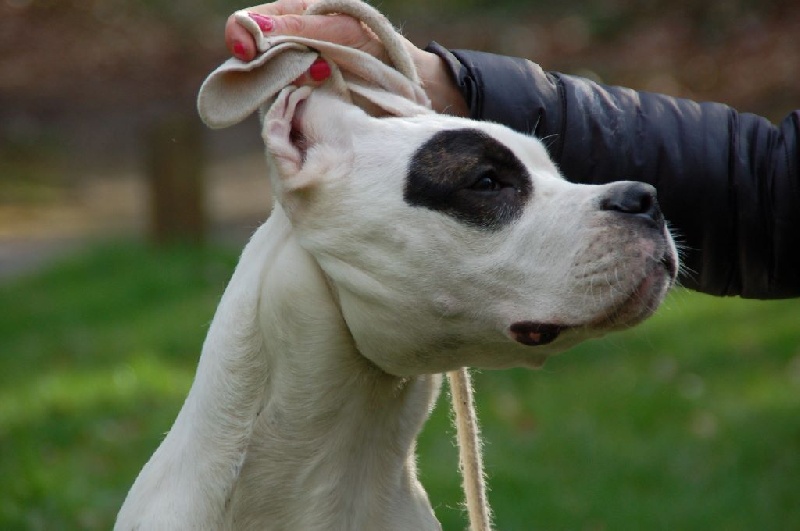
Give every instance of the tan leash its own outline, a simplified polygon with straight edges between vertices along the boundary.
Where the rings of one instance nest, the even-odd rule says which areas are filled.
[[[466,504],[469,517],[471,531],[491,531],[491,513],[486,493],[486,485],[478,423],[470,375],[467,368],[461,368],[447,373],[451,391],[452,406],[455,416],[455,421],[459,451],[459,458]]]

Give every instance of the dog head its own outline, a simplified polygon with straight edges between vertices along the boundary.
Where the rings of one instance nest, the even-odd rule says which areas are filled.
[[[653,313],[676,278],[677,254],[650,186],[626,181],[603,186],[575,185],[564,180],[539,141],[494,124],[430,114],[421,108],[419,116],[375,118],[320,89],[284,89],[264,118],[263,134],[274,170],[273,191],[289,217],[299,241],[329,277],[346,322],[361,353],[389,373],[400,375],[440,372],[463,366],[487,368],[538,367],[550,356],[585,339],[637,324]]]

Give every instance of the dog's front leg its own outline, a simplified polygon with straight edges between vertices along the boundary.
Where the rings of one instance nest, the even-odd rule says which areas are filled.
[[[135,481],[118,516],[115,529],[219,530],[228,528],[226,507],[243,461],[255,418],[261,405],[268,375],[266,355],[257,315],[261,280],[276,246],[282,245],[289,232],[288,220],[278,211],[256,232],[243,252],[235,272],[221,300],[205,341],[195,380],[183,407],[167,436]]]

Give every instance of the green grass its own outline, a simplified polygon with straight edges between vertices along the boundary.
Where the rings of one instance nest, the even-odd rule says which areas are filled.
[[[549,362],[542,372],[516,370],[475,374],[476,390],[486,444],[485,456],[498,530],[560,529],[800,529],[800,301],[761,302],[717,299],[678,290],[655,317],[639,328],[586,344]],[[0,493],[0,529],[108,529],[131,481],[170,426],[190,384],[202,340],[236,258],[236,251],[182,248],[156,250],[133,244],[100,249],[80,256],[39,275],[0,286]],[[449,412],[443,396],[419,443],[421,476],[445,530],[465,527]]]
[[[718,299],[678,290],[655,317],[637,329],[585,344],[548,363],[543,371],[533,373],[520,370],[479,374],[475,379],[486,442],[486,462],[498,529],[658,529],[705,530],[800,529],[800,301],[765,302]],[[436,436],[428,427],[421,449],[421,463],[432,497],[452,479],[444,475],[455,454],[447,460],[425,452]],[[459,529],[458,513],[448,509],[439,513],[447,529]],[[447,490],[447,506],[457,506],[458,491]]]

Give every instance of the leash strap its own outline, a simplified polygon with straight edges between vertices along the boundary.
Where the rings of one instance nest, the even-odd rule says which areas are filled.
[[[485,475],[482,458],[482,452],[479,429],[470,375],[466,367],[447,373],[451,394],[452,407],[454,411],[459,451],[459,459],[466,504],[469,518],[471,531],[491,531],[491,511],[487,500]]]

